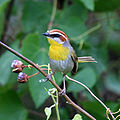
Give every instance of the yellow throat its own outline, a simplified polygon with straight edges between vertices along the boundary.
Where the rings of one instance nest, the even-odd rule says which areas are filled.
[[[49,44],[50,42],[49,53],[49,58],[53,60],[66,60],[68,56],[69,52],[69,49],[67,47],[63,47],[63,45],[58,43],[55,41],[49,38],[48,37]]]

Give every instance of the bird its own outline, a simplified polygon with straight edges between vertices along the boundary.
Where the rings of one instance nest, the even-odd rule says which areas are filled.
[[[49,54],[48,52],[50,67],[52,71],[52,73],[48,75],[48,78],[52,77],[50,76],[56,73],[57,72],[62,72],[63,74],[63,88],[61,92],[59,93],[63,95],[66,93],[65,79],[65,75],[69,72],[72,72],[70,73],[75,74],[77,71],[78,67],[78,63],[91,62],[96,62],[91,56],[77,57],[77,56],[74,49],[73,48],[70,43],[70,41],[68,37],[63,31],[56,29],[51,29],[53,30],[49,30],[42,35],[46,36],[50,45],[49,48]]]

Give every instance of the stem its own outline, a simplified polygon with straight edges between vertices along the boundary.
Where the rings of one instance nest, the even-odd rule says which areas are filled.
[[[55,105],[57,117],[58,120],[60,120],[59,110],[58,107],[58,103],[56,103],[54,96],[51,94],[52,99]],[[58,96],[57,97],[58,99]]]
[[[52,27],[53,22],[55,17],[57,5],[57,0],[53,0],[53,8],[50,21],[48,25],[48,29],[51,29]]]
[[[57,103],[56,108],[56,112],[58,115],[58,117],[59,119],[57,120],[60,120],[59,109],[58,108],[58,102],[59,104],[58,97],[58,91],[56,89],[56,96],[57,96],[56,101]]]
[[[58,120],[60,120],[60,118],[58,106],[59,105],[55,104],[56,110],[56,112]]]
[[[0,40],[0,45],[2,46],[14,54],[20,58],[21,58],[25,61],[33,66],[41,73],[43,73],[41,74],[45,76],[45,77],[49,76],[45,73],[47,72],[45,72],[39,67],[40,66],[36,64],[22,55],[8,46],[2,42]],[[75,108],[79,111],[86,115],[87,116],[92,120],[96,120],[96,119],[83,109],[72,101],[66,94],[62,96],[64,96],[65,97],[66,101],[67,101]],[[51,79],[49,79],[49,80],[56,89],[60,92],[63,90]]]
[[[25,65],[22,67],[27,68],[31,67],[29,68],[35,68],[33,66],[29,65]],[[49,69],[45,68],[42,68],[40,69],[44,71],[45,70],[49,71],[47,70]],[[52,70],[48,70],[50,71]],[[41,66],[40,65],[40,67],[41,67]]]
[[[22,67],[27,68],[33,68],[33,66],[29,65],[25,65]]]
[[[41,72],[38,72],[34,74],[29,76],[28,78],[30,78],[40,73]]]
[[[66,75],[67,79],[69,80],[77,83],[84,87],[84,88],[88,90],[88,91],[97,101],[103,105],[106,110],[110,109],[98,98],[98,97],[94,95],[92,91],[85,85],[82,83],[78,81],[73,79]],[[113,120],[115,119],[112,113],[109,111],[110,115],[112,116]]]
[[[11,13],[14,2],[14,0],[11,0],[8,5],[5,16],[4,25],[1,37],[1,39],[3,42],[6,34],[7,28],[8,30],[8,25]]]
[[[45,68],[41,68],[41,70],[43,70],[44,72],[44,70],[48,71],[49,70]]]
[[[82,39],[89,34],[95,31],[101,27],[101,25],[99,24],[95,26],[87,31],[76,37],[71,38],[71,40]]]
[[[112,114],[118,114],[120,112],[120,108],[117,112],[113,112]]]
[[[59,95],[57,90],[56,92],[56,97],[57,95],[56,101],[58,106],[59,101],[58,97]]]

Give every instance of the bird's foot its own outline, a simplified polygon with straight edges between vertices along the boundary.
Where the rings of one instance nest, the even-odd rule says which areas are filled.
[[[62,89],[59,93],[59,95],[65,95],[66,93],[66,89]]]

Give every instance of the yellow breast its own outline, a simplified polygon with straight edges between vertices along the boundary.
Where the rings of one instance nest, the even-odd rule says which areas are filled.
[[[53,60],[66,60],[68,56],[69,52],[69,49],[67,47],[63,47],[63,45],[61,44],[59,44],[55,41],[49,39],[50,46],[49,49],[49,58]]]

